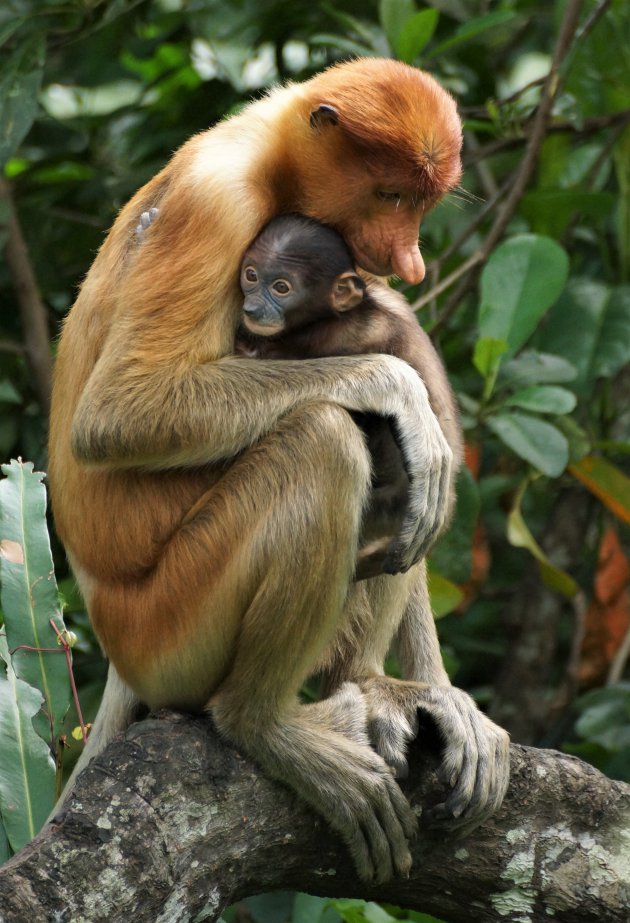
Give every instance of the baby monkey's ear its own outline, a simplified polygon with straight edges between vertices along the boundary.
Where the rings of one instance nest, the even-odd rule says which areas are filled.
[[[365,286],[363,281],[360,276],[353,272],[348,271],[337,276],[333,283],[331,293],[331,305],[332,309],[338,312],[342,312],[352,309],[362,302],[365,294]]]

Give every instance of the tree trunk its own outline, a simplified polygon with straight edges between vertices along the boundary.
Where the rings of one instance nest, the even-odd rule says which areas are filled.
[[[410,878],[371,888],[358,881],[343,845],[293,793],[266,779],[259,770],[214,734],[210,720],[167,713],[131,726],[124,740],[115,742],[83,772],[67,807],[38,837],[0,870],[0,922],[5,923],[40,923],[44,921],[170,923],[217,920],[224,906],[248,895],[273,890],[300,890],[326,896],[359,896],[429,912],[453,923],[550,923],[628,923],[630,912],[630,786],[610,780],[577,759],[550,751],[511,746],[512,778],[503,810],[477,830],[458,839],[444,827],[423,828],[414,845],[414,864]],[[414,804],[429,806],[443,799],[435,773],[436,755],[415,745],[405,790]],[[430,733],[421,742],[426,750],[432,750]]]

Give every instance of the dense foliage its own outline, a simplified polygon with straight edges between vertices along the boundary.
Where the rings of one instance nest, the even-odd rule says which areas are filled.
[[[0,11],[0,204],[0,241],[7,259],[0,267],[0,460],[20,455],[44,470],[50,348],[78,286],[120,205],[164,164],[176,146],[281,78],[301,79],[340,57],[355,54],[394,56],[431,70],[457,97],[465,122],[465,174],[461,188],[428,217],[421,232],[429,272],[423,285],[406,293],[441,349],[460,400],[468,447],[455,523],[431,557],[432,587],[448,668],[518,740],[570,747],[614,776],[630,779],[630,682],[623,682],[630,645],[630,404],[630,7],[625,0],[439,0],[417,7],[412,0],[291,0],[69,0],[6,0]],[[79,642],[74,659],[83,700],[92,711],[104,675],[99,655],[58,547],[54,546],[60,581]],[[355,920],[367,911],[340,904],[335,911]]]

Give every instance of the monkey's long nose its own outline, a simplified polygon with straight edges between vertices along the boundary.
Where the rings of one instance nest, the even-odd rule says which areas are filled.
[[[424,280],[426,270],[424,262],[418,243],[401,243],[395,242],[392,248],[391,261],[393,272],[404,281],[410,284],[416,284]]]

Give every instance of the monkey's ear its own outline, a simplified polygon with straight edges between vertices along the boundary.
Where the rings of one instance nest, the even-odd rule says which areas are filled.
[[[363,301],[365,291],[365,287],[363,281],[360,276],[353,272],[345,272],[336,277],[333,283],[331,295],[331,305],[333,309],[338,312],[343,312],[352,309]]]
[[[337,110],[332,106],[325,104],[321,104],[318,108],[311,111],[310,118],[310,126],[315,129],[320,129],[330,125],[337,125],[339,120]]]

